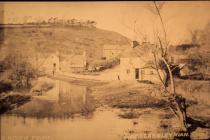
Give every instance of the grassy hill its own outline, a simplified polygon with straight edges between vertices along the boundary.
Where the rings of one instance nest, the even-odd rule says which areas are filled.
[[[4,32],[0,38],[4,38],[3,43],[2,41],[1,46],[8,48],[13,51],[15,50],[20,51],[26,51],[25,55],[30,55],[31,51],[32,50],[44,53],[53,53],[57,50],[59,50],[61,54],[81,54],[83,50],[87,51],[88,60],[92,61],[102,58],[102,53],[103,45],[108,44],[129,45],[129,40],[125,37],[115,32],[95,28],[77,27],[62,27],[56,26],[58,27],[16,27],[4,28],[0,30]]]

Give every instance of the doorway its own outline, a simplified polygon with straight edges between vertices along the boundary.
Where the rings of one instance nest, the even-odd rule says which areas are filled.
[[[135,79],[139,79],[139,68],[136,68],[135,71]]]

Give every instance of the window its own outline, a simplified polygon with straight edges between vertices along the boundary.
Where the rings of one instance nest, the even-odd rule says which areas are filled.
[[[139,79],[139,69],[137,67],[135,70],[135,79]]]
[[[103,57],[100,59],[105,60],[106,60],[106,57]]]
[[[126,72],[128,75],[130,73],[130,69],[127,69]]]
[[[152,71],[150,71],[150,74],[153,75],[155,73]]]

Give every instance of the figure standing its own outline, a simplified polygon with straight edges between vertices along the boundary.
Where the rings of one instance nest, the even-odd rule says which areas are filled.
[[[56,63],[54,63],[53,66],[53,76],[54,76],[56,69]]]

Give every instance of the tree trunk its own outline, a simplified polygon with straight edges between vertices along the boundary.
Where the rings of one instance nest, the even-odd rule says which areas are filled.
[[[169,98],[170,104],[170,106],[173,111],[178,118],[179,118],[182,131],[187,131],[186,118],[186,106],[185,99],[183,97],[176,95],[174,80],[173,75],[171,69],[169,65],[164,57],[162,57],[163,62],[165,63],[170,77],[171,95]]]
[[[171,69],[169,65],[164,57],[162,57],[162,59],[166,66],[169,74],[171,87],[171,92],[174,96],[175,92],[175,87],[173,75]]]

